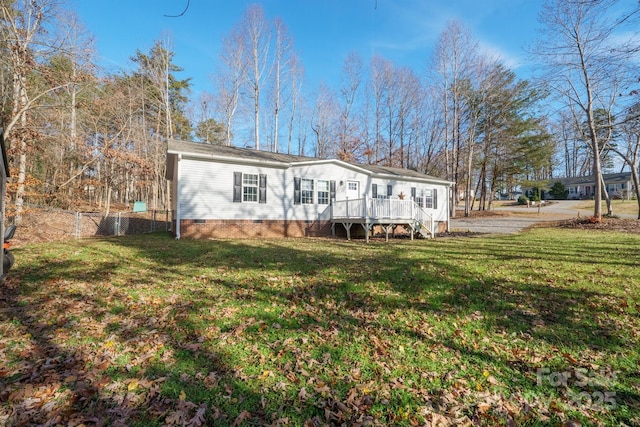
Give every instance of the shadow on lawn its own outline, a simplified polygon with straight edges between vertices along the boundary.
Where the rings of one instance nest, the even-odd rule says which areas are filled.
[[[183,400],[180,395],[195,378],[187,373],[204,369],[212,375],[206,379],[213,385],[214,378],[221,378],[221,383],[229,392],[255,404],[260,398],[234,378],[234,368],[228,365],[224,348],[217,351],[196,349],[191,341],[197,330],[196,326],[177,316],[162,325],[144,312],[120,311],[130,299],[126,290],[99,290],[86,285],[85,292],[72,291],[64,285],[89,279],[97,283],[112,280],[120,263],[114,262],[96,262],[80,268],[75,262],[58,260],[43,264],[28,272],[17,267],[3,287],[0,296],[0,324],[6,332],[8,324],[17,328],[19,335],[13,345],[21,345],[22,351],[7,351],[14,357],[0,360],[0,426],[50,425],[155,425],[193,423],[197,425],[206,424],[205,412],[211,420],[220,417],[219,422],[224,422],[225,414],[212,415],[217,409]],[[100,342],[83,342],[83,337],[76,335],[77,328],[116,313],[120,321],[104,327],[107,338]],[[188,310],[192,305],[188,299],[176,298],[171,301],[172,310]],[[177,374],[174,368],[163,363],[165,358],[156,359],[158,354],[173,356],[180,369]],[[161,390],[165,381],[174,375],[174,389]],[[200,395],[209,391],[209,387],[200,386]],[[0,350],[6,350],[4,339],[0,339]],[[122,358],[130,360],[123,368]],[[175,389],[175,384],[182,384],[182,388]],[[26,274],[31,280],[23,281]]]
[[[238,357],[223,346],[207,347],[204,332],[208,325],[196,319],[209,309],[219,319],[215,298],[218,286],[238,300],[282,307],[286,317],[265,311],[252,313],[247,340],[263,325],[279,325],[272,340],[284,340],[292,330],[337,330],[347,334],[361,329],[373,335],[389,333],[452,349],[474,360],[483,360],[506,370],[535,372],[535,364],[514,367],[512,358],[471,348],[451,337],[433,336],[406,324],[382,324],[376,318],[397,310],[412,310],[460,318],[475,314],[480,327],[518,335],[527,334],[552,346],[574,349],[589,348],[616,353],[626,349],[611,318],[618,314],[612,305],[597,325],[589,315],[594,300],[609,297],[601,292],[567,289],[534,277],[529,283],[483,278],[466,267],[467,257],[485,257],[489,262],[554,261],[560,255],[584,263],[584,253],[546,246],[547,254],[540,250],[524,252],[516,241],[465,247],[444,243],[389,246],[340,241],[331,242],[331,248],[321,250],[291,241],[242,242],[238,241],[175,241],[163,235],[106,240],[114,246],[108,254],[90,248],[93,261],[82,265],[69,261],[52,260],[20,270],[1,300],[0,321],[17,324],[31,342],[30,351],[20,355],[21,365],[17,372],[0,378],[0,409],[15,411],[7,424],[58,422],[163,424],[172,416],[186,422],[206,408],[206,422],[231,425],[244,409],[250,412],[252,424],[271,424],[283,408],[295,405],[301,409],[300,418],[325,421],[327,401],[301,401],[298,390],[283,390],[276,400],[264,402],[264,391],[247,384],[247,374],[238,369]],[[114,318],[104,332],[107,343],[87,343],[74,335],[74,325],[99,324],[106,318]],[[131,302],[130,295],[147,286],[163,284],[176,291],[164,301]],[[121,278],[124,263],[139,262],[147,274]],[[295,278],[289,286],[279,288],[270,283],[273,275]],[[119,246],[137,251],[136,259],[118,259]],[[235,319],[221,334],[246,333]],[[352,422],[368,415],[369,404],[350,414]],[[36,403],[21,386],[50,397]],[[319,310],[296,314],[291,306],[314,305]],[[251,281],[225,274],[230,271],[252,272]],[[230,403],[217,409],[213,395],[221,395]],[[388,289],[387,293],[369,292],[369,282]],[[400,396],[388,399],[390,408],[403,406]],[[121,391],[103,389],[115,380],[122,384]],[[151,378],[150,382],[130,387],[134,378]],[[64,283],[89,283],[70,292]],[[433,251],[447,251],[448,257],[433,257]],[[177,292],[187,279],[190,292]],[[48,405],[56,396],[64,405]],[[48,286],[65,294],[49,294]],[[81,342],[68,345],[60,337]],[[104,288],[92,287],[91,283],[104,283]],[[629,401],[638,400],[638,395],[628,395]],[[110,342],[114,350],[103,349]],[[130,358],[125,364],[117,358]]]

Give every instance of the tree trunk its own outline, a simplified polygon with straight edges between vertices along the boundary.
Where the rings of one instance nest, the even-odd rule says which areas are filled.
[[[638,172],[636,168],[632,168],[632,179],[634,183],[636,196],[636,199],[638,206],[639,211],[638,216],[638,220],[640,220],[640,180],[638,174]]]
[[[24,202],[27,165],[27,147],[26,138],[24,134],[27,126],[27,116],[26,111],[21,111],[20,126],[22,133],[20,136],[18,154],[18,173],[16,197],[15,204],[16,208],[15,217],[15,224],[20,225],[22,219],[22,215]],[[20,85],[18,90],[19,98],[18,105],[24,107],[27,103],[27,97],[25,83],[23,77],[19,76],[17,78],[20,83],[16,83]]]
[[[472,198],[471,193],[472,181],[472,174],[473,166],[472,168],[473,156],[473,143],[471,140],[469,143],[469,150],[467,162],[468,162],[467,167],[467,176],[465,193],[465,203],[464,216],[469,218],[470,214],[471,202]],[[473,199],[476,199],[474,194]]]
[[[607,216],[611,217],[612,216],[613,216],[612,204],[610,196],[606,188],[606,184],[603,176],[601,172],[600,177],[600,183],[602,187],[602,192],[605,198],[606,203],[607,207]]]

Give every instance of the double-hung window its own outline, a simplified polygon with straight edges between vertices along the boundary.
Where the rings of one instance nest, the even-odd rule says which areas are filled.
[[[317,203],[321,205],[325,205],[329,204],[329,194],[330,188],[329,181],[323,180],[319,180],[316,182],[317,186]]]
[[[433,208],[433,190],[429,189],[428,189],[424,191],[425,199],[425,207],[428,208]]]
[[[267,178],[266,174],[254,174],[238,172],[234,172],[233,185],[233,202],[240,203],[245,202],[249,203],[253,202],[266,203],[267,191]]]
[[[243,202],[258,202],[258,174],[243,174]]]
[[[321,180],[307,179],[299,177],[294,177],[294,187],[293,202],[295,205],[304,204],[310,204],[327,205],[331,203],[331,200],[335,198],[336,190],[336,181],[330,180]]]
[[[393,186],[389,184],[385,186],[376,184],[372,184],[372,198],[377,199],[387,199],[391,197],[392,196]],[[386,190],[386,194],[382,192]]]
[[[428,208],[433,209],[437,209],[437,190],[435,189],[427,189],[424,191],[424,195],[425,201],[424,199],[425,207]]]
[[[302,204],[314,204],[314,181],[311,179],[301,179],[301,200]]]

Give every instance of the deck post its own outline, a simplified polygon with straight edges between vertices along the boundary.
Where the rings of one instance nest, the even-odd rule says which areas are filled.
[[[431,217],[431,224],[430,231],[431,237],[432,239],[435,237],[435,233],[434,226],[435,224],[434,219],[432,214]]]
[[[368,210],[369,201],[368,196],[366,193],[364,196],[364,200],[362,216],[365,218],[369,217],[368,216]]]
[[[333,220],[334,218],[334,212],[335,198],[334,198],[330,200],[330,219]]]
[[[342,223],[346,230],[347,235],[347,239],[350,240],[350,229],[352,225],[352,223]]]
[[[368,221],[364,221],[366,222],[361,224],[364,229],[365,233],[365,239],[366,243],[369,243],[369,225]]]

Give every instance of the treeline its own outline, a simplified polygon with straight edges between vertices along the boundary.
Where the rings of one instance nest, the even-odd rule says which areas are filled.
[[[459,22],[450,22],[440,35],[431,58],[425,58],[425,68],[419,71],[399,66],[377,55],[367,63],[354,51],[343,60],[341,84],[333,88],[324,83],[312,91],[304,90],[304,64],[282,19],[269,19],[260,5],[252,5],[220,43],[219,67],[212,70],[212,91],[191,100],[191,80],[177,78],[182,69],[176,64],[169,40],[156,41],[148,52],[132,51],[132,68],[109,74],[97,68],[90,32],[55,0],[0,0],[0,66],[1,116],[12,174],[9,194],[16,206],[18,217],[25,201],[67,208],[88,205],[109,212],[113,203],[126,204],[144,200],[151,209],[167,209],[170,205],[165,169],[166,142],[172,138],[249,147],[258,149],[412,169],[454,181],[455,204],[464,199],[466,211],[489,208],[496,194],[510,192],[526,181],[552,178],[554,174],[574,176],[599,172],[596,159],[607,162],[615,152],[637,166],[638,149],[632,143],[639,130],[633,118],[634,92],[626,66],[634,63],[632,45],[613,45],[617,27],[633,23],[636,9],[626,10],[625,19],[609,18],[613,0],[588,1],[549,0],[540,19],[546,26],[547,46],[555,43],[559,50],[549,51],[543,47],[532,52],[551,72],[543,80],[532,82],[522,80],[498,58],[482,53],[471,32]],[[595,22],[603,32],[584,41],[600,40],[598,45],[581,45],[564,38],[558,23],[570,23],[577,16],[594,20],[580,22],[592,32]],[[615,71],[613,58],[588,53],[608,48],[618,51]],[[592,56],[581,64],[574,57],[585,51]],[[605,95],[620,91],[613,101]]]
[[[135,51],[132,57],[133,70],[115,74],[102,73],[96,65],[90,33],[84,29],[72,13],[59,8],[59,2],[51,0],[23,1],[1,1],[0,6],[0,22],[2,58],[0,65],[0,89],[2,93],[2,123],[12,178],[8,187],[9,196],[15,204],[18,221],[25,202],[68,208],[90,208],[97,205],[108,213],[113,202],[126,203],[145,200],[151,209],[165,209],[168,205],[167,185],[164,176],[167,138],[191,138],[191,123],[184,112],[188,101],[189,80],[176,80],[175,73],[180,70],[173,62],[173,53],[161,42],[156,42],[149,52]]]

